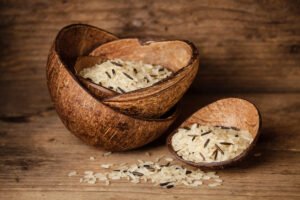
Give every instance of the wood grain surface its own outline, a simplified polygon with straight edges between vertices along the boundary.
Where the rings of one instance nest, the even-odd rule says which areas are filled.
[[[229,1],[216,0],[198,1],[194,0],[186,1],[150,1],[92,0],[88,1],[4,0],[0,0],[0,92],[0,199],[188,199],[300,199],[300,22],[300,0],[256,0]],[[153,155],[148,159],[153,159],[160,155],[170,155],[165,146],[165,136],[141,149],[123,153],[117,153],[107,158],[102,157],[103,150],[88,146],[67,131],[59,119],[51,103],[46,85],[45,74],[45,66],[50,46],[56,34],[62,27],[72,23],[87,23],[110,31],[121,37],[141,37],[145,38],[186,39],[193,41],[200,51],[200,66],[198,75],[190,90],[181,103],[182,114],[174,127],[204,105],[224,97],[242,97],[256,104],[261,111],[263,124],[261,137],[255,149],[255,153],[261,153],[260,157],[249,156],[247,160],[236,167],[218,171],[224,182],[223,186],[213,189],[207,187],[193,188],[177,187],[170,190],[161,189],[150,184],[131,184],[124,181],[116,181],[110,187],[100,183],[93,185],[79,184],[79,177],[67,177],[69,171],[76,170],[80,173],[86,170],[98,170],[101,162],[133,162],[137,159],[147,159],[144,152],[149,151]],[[90,161],[89,156],[94,156],[96,160]]]

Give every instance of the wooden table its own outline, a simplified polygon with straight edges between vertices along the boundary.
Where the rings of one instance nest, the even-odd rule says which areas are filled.
[[[300,22],[300,1],[175,1],[123,1],[119,0],[59,1],[28,0],[24,1],[2,0],[0,4],[0,44],[1,48],[0,59],[0,199],[223,199],[300,199]],[[75,170],[81,173],[86,170],[99,170],[100,163],[125,161],[134,162],[138,159],[146,159],[145,151],[151,152],[153,158],[162,155],[170,155],[164,145],[164,137],[141,149],[124,153],[116,153],[106,158],[102,157],[103,150],[88,146],[67,131],[56,114],[48,94],[45,77],[45,65],[50,45],[59,29],[70,23],[87,23],[103,28],[123,37],[165,38],[170,39],[179,38],[192,40],[199,48],[201,60],[200,70],[194,83],[182,102],[184,109],[177,124],[199,108],[219,98],[230,96],[242,97],[255,103],[261,111],[263,120],[262,135],[255,150],[262,155],[258,157],[250,155],[247,160],[236,167],[218,171],[224,182],[223,186],[211,189],[205,186],[198,188],[177,187],[169,190],[162,189],[151,184],[131,184],[125,181],[118,181],[109,186],[99,183],[94,185],[80,184],[78,177],[67,177],[68,171]],[[90,156],[95,156],[95,161],[88,160]]]

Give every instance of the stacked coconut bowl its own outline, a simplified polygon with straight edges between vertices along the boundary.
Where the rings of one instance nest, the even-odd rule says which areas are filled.
[[[63,28],[58,34],[53,44],[49,54],[47,66],[47,82],[50,94],[56,110],[64,124],[72,133],[87,143],[92,145],[101,146],[108,150],[115,151],[122,151],[140,147],[154,140],[167,131],[170,126],[175,120],[179,113],[177,104],[192,83],[198,71],[199,59],[198,52],[195,46],[190,42],[178,40],[165,41],[144,41],[136,38],[122,39],[104,30],[89,25],[75,24]],[[109,59],[120,59],[164,66],[173,72],[171,76],[149,87],[121,94],[82,78],[77,75],[77,71],[95,64],[104,58]]]

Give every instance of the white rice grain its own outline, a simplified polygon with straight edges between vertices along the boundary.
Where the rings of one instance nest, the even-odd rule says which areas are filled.
[[[75,171],[70,171],[68,174],[69,177],[74,176],[78,175],[77,174],[77,172]]]
[[[106,152],[102,154],[104,155],[102,156],[106,157],[111,155],[113,153],[111,152]]]
[[[139,89],[148,87],[172,75],[172,71],[159,65],[155,65],[147,64],[140,62],[125,61],[118,59],[114,60],[108,60],[104,62],[88,68],[84,68],[84,69],[78,73],[81,77],[92,80],[94,83],[110,89],[116,92],[121,93],[133,91]]]

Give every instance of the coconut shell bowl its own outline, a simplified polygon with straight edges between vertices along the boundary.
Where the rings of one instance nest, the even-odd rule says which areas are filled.
[[[210,126],[229,127],[234,127],[238,129],[244,130],[248,130],[251,135],[252,135],[253,139],[249,146],[240,154],[233,158],[228,160],[216,162],[194,162],[188,161],[179,156],[173,148],[172,143],[172,137],[176,134],[177,130],[170,134],[167,140],[167,146],[170,151],[176,158],[185,163],[199,168],[218,169],[234,165],[243,160],[251,151],[255,145],[257,141],[260,134],[261,120],[260,114],[257,108],[251,103],[245,100],[237,98],[225,98],[212,103],[200,109],[191,116],[180,125],[179,128],[188,127],[193,124],[197,124]],[[199,148],[203,148],[201,145]]]
[[[56,110],[64,125],[75,135],[85,142],[92,145],[101,146],[108,150],[117,151],[123,151],[140,147],[154,140],[165,132],[175,120],[178,115],[177,103],[191,84],[197,72],[199,60],[197,50],[190,42],[181,41],[177,40],[173,41],[151,41],[143,42],[137,39],[119,39],[114,35],[104,30],[88,25],[76,24],[65,27],[61,30],[56,37],[50,50],[46,67],[47,83],[50,95]],[[122,94],[118,94],[107,89],[78,78],[76,74],[76,66],[81,66],[80,62],[86,65],[97,62],[104,57],[110,59],[116,58],[127,59],[133,61],[142,61],[151,64],[160,64],[168,68],[174,72],[173,76],[150,87]]]
[[[107,105],[123,113],[136,116],[148,118],[156,118],[161,116],[169,110],[180,100],[191,84],[197,74],[199,62],[198,52],[195,46],[190,42],[177,40],[171,41],[143,41],[133,38],[135,39],[118,39],[101,45],[92,51],[88,57],[79,57],[74,67],[77,75],[83,68],[87,68],[100,63],[107,59],[120,59],[128,61],[142,62],[144,63],[163,66],[173,72],[173,75],[149,87],[140,89],[134,91],[121,94],[96,84],[89,80],[78,76],[81,83],[97,98]]]

